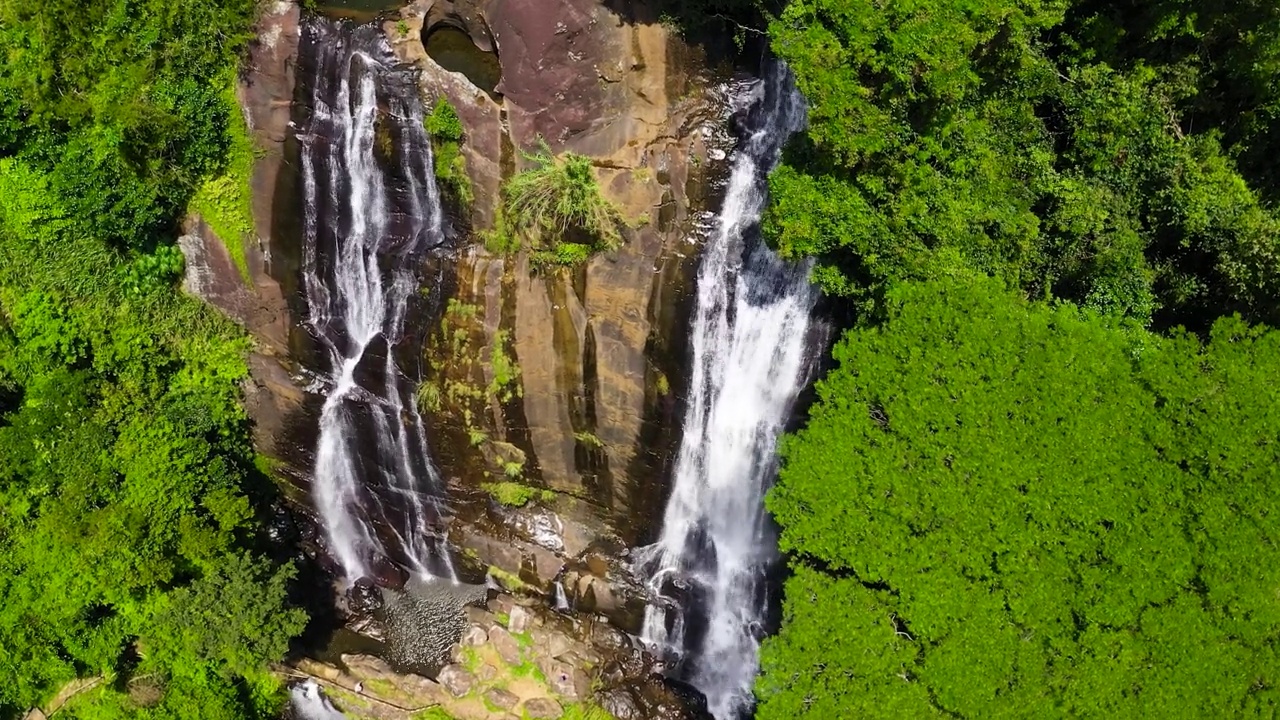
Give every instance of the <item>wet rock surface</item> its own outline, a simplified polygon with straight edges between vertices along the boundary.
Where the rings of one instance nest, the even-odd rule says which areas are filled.
[[[482,607],[468,607],[464,613],[470,626],[449,650],[450,661],[431,676],[399,672],[381,658],[358,654],[343,654],[338,662],[326,663],[305,659],[294,664],[291,674],[315,679],[335,706],[353,720],[368,718],[401,720],[430,707],[439,707],[453,717],[481,720],[505,720],[509,717],[558,718],[571,706],[601,707],[620,719],[711,720],[695,691],[675,687],[652,672],[654,661],[635,641],[594,616],[569,617],[526,604],[511,596],[499,595]],[[519,632],[509,627],[513,615],[524,616],[527,631]]]
[[[455,480],[455,499],[475,498],[473,508],[459,508],[460,521],[517,548],[506,552],[472,541],[483,562],[548,590],[552,565],[526,542],[570,562],[603,535],[620,547],[646,542],[661,512],[662,484],[678,430],[688,289],[705,211],[711,207],[728,147],[721,76],[710,71],[696,51],[662,25],[622,18],[598,0],[571,0],[550,4],[529,0],[415,0],[385,25],[397,56],[421,69],[422,90],[429,98],[445,97],[457,110],[466,135],[461,147],[476,198],[458,220],[473,231],[470,246],[457,257],[455,304],[466,311],[448,319],[449,337],[466,336],[463,346],[440,342],[427,358],[441,404],[429,414],[435,436],[448,438],[437,459],[445,476]],[[545,140],[554,152],[574,152],[591,157],[604,193],[633,224],[622,247],[572,269],[535,269],[523,255],[498,255],[485,249],[479,235],[493,227],[502,184],[528,162],[520,156]],[[430,58],[420,36],[442,23],[463,30],[477,42],[495,47],[503,77],[493,96]],[[513,475],[517,483],[553,490],[576,504],[556,511],[561,525],[548,527],[537,515],[493,512],[478,488]],[[500,380],[488,356],[503,353],[520,371],[508,393],[486,391]],[[515,446],[523,461],[513,463],[493,447]],[[657,16],[640,9],[630,17]],[[507,537],[492,526],[510,526]]]
[[[458,551],[461,575],[511,592],[496,609],[464,608],[466,599],[423,594],[397,565],[378,566],[348,591],[338,587],[340,618],[356,618],[358,627],[386,641],[386,657],[420,696],[483,710],[486,691],[511,692],[519,701],[504,712],[519,717],[530,700],[609,703],[616,717],[684,717],[682,695],[653,677],[653,661],[625,631],[637,631],[647,592],[630,577],[625,549],[651,540],[661,514],[665,479],[679,433],[690,287],[702,231],[730,150],[721,73],[709,70],[698,52],[657,22],[645,1],[624,19],[599,0],[416,0],[383,17],[385,34],[399,59],[416,66],[427,105],[442,96],[456,108],[466,134],[461,147],[475,198],[468,208],[451,208],[459,250],[433,269],[444,293],[433,304],[455,303],[466,312],[448,318],[450,338],[463,332],[468,344],[458,358],[430,339],[444,328],[438,315],[420,318],[427,382],[440,392],[461,386],[465,400],[426,408],[432,456],[448,483],[452,517],[447,539]],[[246,247],[251,278],[240,278],[222,242],[191,217],[182,245],[189,258],[190,289],[244,324],[256,340],[246,398],[260,452],[277,459],[299,508],[309,503],[307,426],[314,431],[316,403],[298,363],[308,351],[292,307],[300,293],[295,129],[299,7],[288,1],[266,5],[239,94],[262,155],[253,169],[255,236]],[[486,251],[481,233],[494,227],[503,182],[520,169],[541,138],[554,150],[590,155],[604,192],[630,222],[623,247],[572,269],[538,270],[523,256]],[[480,51],[497,55],[500,80],[494,88],[479,88],[468,74],[445,68],[429,56],[422,39],[446,26],[466,34]],[[477,662],[456,665],[472,682],[459,696],[430,678],[465,649]],[[539,492],[521,507],[503,506],[485,486],[504,480]],[[522,665],[545,678],[525,694],[495,686]],[[326,539],[311,526],[302,529],[306,546],[323,559]],[[369,717],[396,717],[380,695],[362,706]],[[499,355],[519,369],[504,382],[496,368]],[[335,664],[340,681],[356,676],[351,665]],[[378,667],[356,663],[376,681]]]

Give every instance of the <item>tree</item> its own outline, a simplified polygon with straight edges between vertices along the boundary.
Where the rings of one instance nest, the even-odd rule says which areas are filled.
[[[962,266],[1000,277],[1032,297],[1068,299],[1109,314],[1204,331],[1221,312],[1240,312],[1252,320],[1280,321],[1277,296],[1280,220],[1258,199],[1277,190],[1264,173],[1252,172],[1256,187],[1242,177],[1231,154],[1265,146],[1263,130],[1241,130],[1233,124],[1243,111],[1260,118],[1275,113],[1268,84],[1253,76],[1273,67],[1280,52],[1280,25],[1270,19],[1245,39],[1231,39],[1233,12],[1216,10],[1193,34],[1234,49],[1220,57],[1188,50],[1195,41],[1181,36],[1181,23],[1198,28],[1190,11],[1174,0],[1161,4],[1157,21],[1122,2],[1117,20],[1085,0],[1003,0],[877,3],[869,0],[793,0],[770,24],[771,45],[790,66],[810,104],[810,125],[770,181],[772,201],[763,229],[786,258],[817,257],[816,279],[828,293],[849,298],[866,317],[882,309],[883,292],[898,279],[929,279]],[[1210,116],[1203,109],[1214,91],[1247,74],[1254,94],[1232,99]],[[1156,61],[1176,44],[1189,59]],[[1146,28],[1130,37],[1125,21]]]
[[[163,608],[156,612],[150,625],[142,632],[141,641],[147,648],[146,665],[163,668],[175,673],[212,672],[227,676],[248,675],[285,655],[290,640],[302,631],[306,615],[299,609],[281,611],[286,599],[286,584],[293,575],[292,568],[272,569],[268,564],[247,555],[230,555],[213,567],[207,575],[167,596]]]
[[[1280,612],[1273,595],[1280,582],[1280,511],[1274,495],[1280,458],[1280,416],[1272,383],[1280,350],[1280,334],[1230,317],[1217,322],[1206,345],[1187,333],[1165,338],[1069,305],[1030,304],[1005,291],[997,281],[964,276],[898,286],[888,294],[884,325],[852,330],[834,352],[840,366],[821,382],[807,428],[785,440],[780,481],[767,499],[793,563],[782,632],[764,645],[759,718],[963,716],[967,717],[1210,717],[1266,713],[1280,702]]]
[[[0,717],[15,716],[51,697],[70,678],[99,675],[110,678],[62,713],[97,720],[130,716],[225,718],[273,716],[283,696],[262,670],[265,661],[279,656],[302,620],[284,602],[285,571],[271,572],[257,559],[262,543],[254,522],[271,498],[269,484],[256,468],[247,419],[239,400],[248,344],[241,328],[174,288],[182,258],[171,239],[194,189],[227,166],[234,104],[224,91],[252,21],[252,0],[94,0],[79,3],[56,0],[48,3],[0,3],[0,267]],[[157,683],[139,700],[128,692],[140,683]],[[184,622],[202,635],[179,635],[177,626]],[[135,651],[151,648],[142,672]]]

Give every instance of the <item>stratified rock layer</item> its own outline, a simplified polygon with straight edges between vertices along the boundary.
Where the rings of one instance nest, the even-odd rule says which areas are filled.
[[[476,200],[457,214],[461,226],[474,232],[457,260],[454,302],[428,350],[437,459],[454,490],[464,524],[452,537],[484,567],[492,566],[545,593],[561,570],[583,564],[592,552],[611,554],[648,539],[661,513],[664,477],[677,434],[689,286],[703,218],[725,145],[724,96],[696,52],[662,25],[623,19],[598,0],[547,3],[536,0],[416,0],[384,25],[398,56],[422,69],[422,91],[429,97],[444,97],[456,108],[466,134],[462,147]],[[552,151],[590,156],[605,194],[631,223],[624,246],[573,268],[536,269],[524,253],[510,255],[486,251],[482,237],[495,223],[503,183],[527,162],[522,155],[545,141]],[[445,71],[426,54],[421,38],[441,23],[462,28],[477,41],[477,50],[496,50],[503,73],[495,95],[473,86],[462,73]],[[499,480],[553,490],[558,497],[534,500],[552,512],[554,522],[537,527],[519,523],[525,513],[501,509],[475,489]],[[563,585],[571,600],[611,613],[627,603],[604,587],[576,581]]]

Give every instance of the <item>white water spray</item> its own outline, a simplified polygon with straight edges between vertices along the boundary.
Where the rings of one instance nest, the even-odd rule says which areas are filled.
[[[408,567],[413,573],[453,577],[452,566],[438,539],[440,481],[431,460],[409,380],[396,363],[397,346],[405,339],[405,317],[419,283],[416,273],[425,252],[443,242],[441,211],[417,86],[411,72],[396,66],[385,40],[375,28],[315,19],[305,28],[315,56],[310,119],[300,134],[304,211],[303,276],[308,310],[307,325],[327,358],[329,374],[316,451],[313,492],[333,556],[341,563],[349,582],[377,573],[389,561]]]
[[[291,688],[289,692],[291,708],[294,716],[300,720],[347,720],[345,715],[336,709],[321,692],[317,683],[310,679]]]
[[[648,577],[656,594],[677,588],[681,597],[647,608],[642,636],[669,657],[679,657],[682,675],[707,696],[710,711],[719,720],[733,720],[751,712],[759,645],[768,608],[765,574],[776,553],[776,537],[763,508],[763,496],[776,472],[776,443],[805,380],[810,318],[818,294],[807,280],[809,266],[785,264],[764,245],[757,228],[766,199],[766,176],[778,160],[783,143],[804,124],[805,107],[785,68],[775,65],[748,95],[747,131],[732,162],[732,174],[717,225],[704,250],[697,281],[697,304],[691,332],[693,359],[689,401],[672,489],[658,543],[640,551],[639,572]]]

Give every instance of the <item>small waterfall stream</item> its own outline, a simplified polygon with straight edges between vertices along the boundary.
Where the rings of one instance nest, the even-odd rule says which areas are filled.
[[[292,687],[289,692],[289,712],[287,716],[294,720],[347,720],[345,715],[336,709],[321,692],[317,683],[313,680],[308,680]]]
[[[313,494],[333,556],[341,563],[348,581],[388,572],[388,560],[417,574],[454,577],[448,556],[439,543],[441,483],[432,462],[410,380],[395,357],[406,337],[406,319],[421,284],[418,273],[426,252],[444,243],[441,212],[416,79],[411,70],[396,65],[384,38],[373,25],[360,26],[315,17],[307,19],[303,31],[304,81],[311,90],[310,115],[299,129],[304,214],[303,269],[308,328],[321,348],[328,375],[316,449]]]
[[[758,228],[767,193],[766,175],[779,160],[782,145],[805,122],[805,106],[784,66],[774,65],[743,101],[747,106],[744,129],[719,219],[705,247],[698,275],[696,309],[691,332],[693,358],[689,403],[670,497],[657,543],[638,552],[638,572],[671,602],[647,608],[642,635],[667,656],[679,658],[680,674],[707,696],[709,708],[718,720],[733,720],[749,713],[753,707],[752,688],[758,666],[758,649],[768,611],[766,574],[776,554],[775,532],[763,508],[763,496],[776,472],[776,443],[807,377],[806,351],[817,292],[807,281],[809,267],[784,263],[763,243]]]

